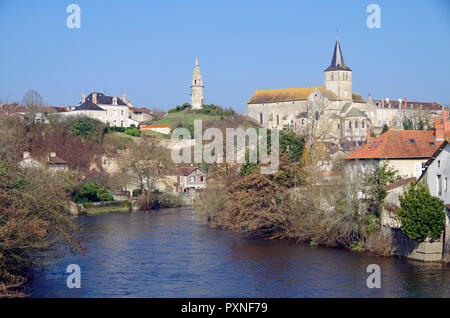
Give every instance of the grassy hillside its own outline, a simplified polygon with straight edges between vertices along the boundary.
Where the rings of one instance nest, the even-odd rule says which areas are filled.
[[[182,112],[169,113],[163,118],[157,121],[152,123],[154,125],[167,124],[176,126],[178,123],[182,123],[184,127],[184,125],[189,126],[193,126],[195,120],[212,120],[216,119],[216,120],[227,116],[219,115],[212,115],[197,113],[192,113],[181,111]]]

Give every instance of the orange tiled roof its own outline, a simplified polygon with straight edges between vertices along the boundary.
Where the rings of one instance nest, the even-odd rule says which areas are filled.
[[[442,141],[435,141],[433,135],[433,131],[409,130],[390,130],[378,137],[370,140],[367,144],[348,155],[345,159],[377,159],[400,158],[426,158],[431,156],[439,147],[442,143]]]

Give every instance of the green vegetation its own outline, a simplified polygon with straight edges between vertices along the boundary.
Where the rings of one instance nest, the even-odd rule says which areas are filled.
[[[130,136],[139,137],[141,136],[141,133],[139,129],[137,128],[130,128],[125,131],[125,135],[126,134]]]
[[[398,175],[398,171],[395,170],[388,166],[388,162],[384,161],[375,165],[374,169],[369,171],[366,175],[366,181],[369,187],[365,191],[369,201],[372,207],[376,209],[383,203],[385,198],[387,194],[386,186],[402,179]]]
[[[432,196],[427,187],[421,183],[416,184],[412,183],[405,194],[399,198],[401,207],[399,211],[399,215],[402,225],[401,229],[409,238],[421,241],[425,240],[427,237],[436,239],[440,237],[445,227],[445,209],[444,202],[438,198]]]
[[[75,195],[75,200],[77,203],[81,203],[110,201],[114,201],[114,199],[110,193],[104,188],[99,187],[96,183],[90,182],[84,182],[79,189]]]
[[[389,129],[388,125],[386,124],[384,124],[381,132],[381,135],[388,131]]]
[[[84,137],[88,137],[97,135],[101,134],[102,135],[106,132],[106,128],[103,124],[96,120],[88,117],[81,117],[72,123],[72,131],[75,135]]]

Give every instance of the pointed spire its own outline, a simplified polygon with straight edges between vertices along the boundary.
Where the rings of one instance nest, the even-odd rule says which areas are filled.
[[[196,63],[194,71],[194,76],[199,77],[201,77],[201,74],[198,61],[198,58],[196,58]]]
[[[333,71],[338,70],[351,71],[351,69],[346,66],[344,60],[342,52],[340,46],[339,41],[337,36],[336,38],[336,42],[335,46],[332,60],[330,66],[324,71]]]

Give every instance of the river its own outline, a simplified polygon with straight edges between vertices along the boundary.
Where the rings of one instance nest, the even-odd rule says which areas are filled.
[[[202,223],[195,210],[186,208],[146,212],[116,213],[76,218],[82,229],[82,240],[87,252],[79,255],[68,254],[35,278],[29,287],[33,297],[450,297],[450,266],[412,262],[404,259],[375,257],[345,250],[315,247],[283,241],[247,240],[234,233],[209,228]],[[69,289],[66,285],[66,267],[70,264],[78,264],[81,269],[81,289]],[[378,264],[381,269],[381,289],[368,289],[365,281],[370,274],[365,272],[368,264]]]

